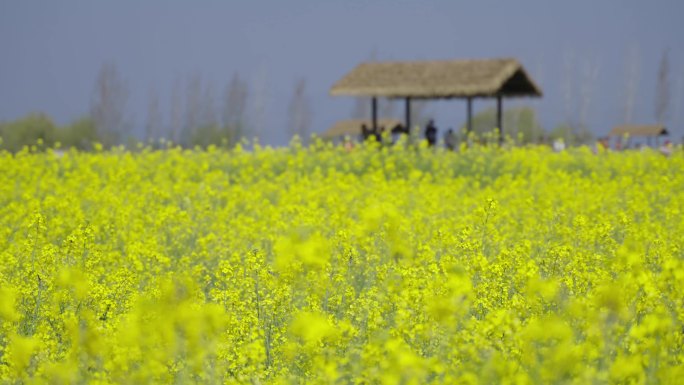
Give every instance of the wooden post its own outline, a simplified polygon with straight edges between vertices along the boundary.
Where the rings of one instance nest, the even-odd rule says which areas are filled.
[[[468,97],[467,100],[467,134],[470,135],[472,131],[472,97]]]
[[[405,102],[405,127],[407,132],[410,132],[411,124],[411,99],[410,97],[406,97]]]
[[[498,93],[497,98],[497,121],[498,137],[499,145],[503,145],[503,136],[502,115],[502,95]]]
[[[374,96],[372,99],[372,128],[374,132],[377,132],[378,127],[377,124],[377,97]]]

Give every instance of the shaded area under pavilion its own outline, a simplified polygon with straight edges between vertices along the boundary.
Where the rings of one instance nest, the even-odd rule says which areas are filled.
[[[405,99],[405,126],[408,130],[411,126],[411,101],[418,99],[424,100],[445,99],[467,99],[467,132],[472,132],[472,101],[476,98],[495,98],[497,102],[497,127],[500,143],[503,139],[502,99],[512,97],[542,97],[542,92],[517,60],[510,58],[502,59],[423,61],[382,62],[366,62],[360,64],[331,87],[330,94],[334,96],[343,95],[361,97],[371,97],[371,120],[374,131],[378,129],[377,106],[377,98]]]
[[[362,131],[361,127],[365,125],[368,127],[372,127],[373,123],[371,120],[365,119],[349,119],[347,120],[341,120],[336,122],[327,130],[320,135],[324,138],[329,139],[337,137],[348,136],[357,137],[362,135]],[[389,132],[398,125],[403,124],[400,120],[389,118],[381,118],[376,121],[377,127],[384,127]]]

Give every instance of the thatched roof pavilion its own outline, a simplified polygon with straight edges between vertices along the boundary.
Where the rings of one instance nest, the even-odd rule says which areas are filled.
[[[338,121],[326,131],[320,135],[324,138],[332,138],[346,135],[357,136],[362,134],[361,127],[364,124],[371,128],[372,124],[372,121],[367,119],[351,119],[347,120],[342,120]],[[376,124],[380,127],[385,127],[386,130],[390,130],[396,126],[401,124],[401,121],[394,119],[378,119]]]
[[[394,99],[401,98],[406,100],[406,127],[410,127],[410,99],[441,99],[466,98],[468,105],[468,130],[472,130],[472,98],[497,98],[497,120],[500,137],[502,132],[502,98],[507,97],[528,96],[541,97],[542,93],[540,88],[536,85],[517,60],[509,58],[502,59],[466,60],[395,62],[363,62],[331,87],[331,95],[343,95],[372,97],[372,114],[373,128],[377,127],[377,97],[384,97]]]
[[[623,135],[636,136],[651,137],[664,136],[669,134],[667,130],[664,125],[658,124],[653,125],[622,125],[614,127],[610,132],[608,136],[625,136]]]

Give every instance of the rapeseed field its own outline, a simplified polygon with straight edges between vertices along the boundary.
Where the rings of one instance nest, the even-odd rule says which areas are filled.
[[[594,154],[585,147],[559,153],[540,147],[505,149],[480,147],[452,153],[424,148],[362,146],[351,151],[317,142],[312,147],[187,150],[181,148],[96,151],[0,153],[0,383],[101,384],[173,383],[314,384],[607,384],[682,383],[684,370],[684,152],[677,150],[668,158],[655,151]]]

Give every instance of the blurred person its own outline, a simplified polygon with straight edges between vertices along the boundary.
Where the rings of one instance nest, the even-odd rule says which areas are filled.
[[[433,146],[436,144],[437,138],[437,134],[438,130],[434,123],[434,119],[430,119],[427,125],[425,135],[429,146]]]
[[[596,152],[601,152],[610,151],[610,142],[608,137],[602,137],[597,140],[595,148]]]
[[[368,128],[368,126],[364,123],[361,125],[362,137],[364,141],[368,139],[372,132],[372,130]]]
[[[351,152],[353,150],[354,146],[354,144],[352,140],[349,136],[345,136],[344,138],[344,142],[343,144],[344,148],[347,152]]]
[[[385,129],[384,126],[381,126],[377,128],[379,129],[374,130],[373,136],[374,134],[377,143],[382,143],[382,135]]]
[[[449,128],[445,135],[444,140],[446,148],[449,150],[453,152],[456,146],[456,136],[452,128]]]
[[[623,145],[621,140],[618,140],[615,145],[615,150],[618,151],[622,151],[623,149]]]
[[[553,150],[556,152],[561,152],[565,150],[565,143],[563,139],[562,138],[558,138],[553,141]]]
[[[403,125],[399,123],[399,124],[395,125],[391,130],[391,139],[393,144],[397,142],[402,134],[404,133],[408,134],[408,131],[404,129]]]
[[[665,140],[665,142],[660,146],[659,151],[664,155],[668,157],[672,154],[673,146],[672,147],[672,142],[669,140]]]

